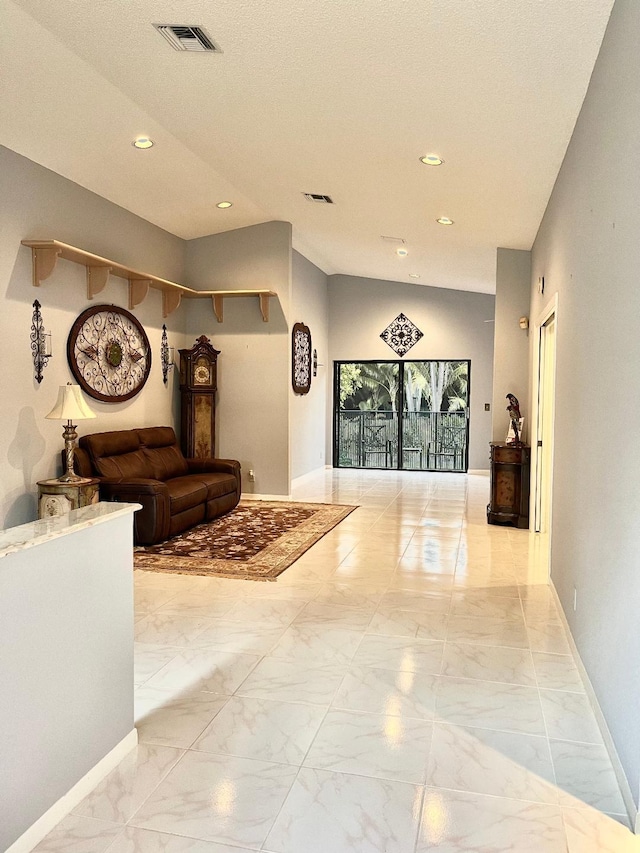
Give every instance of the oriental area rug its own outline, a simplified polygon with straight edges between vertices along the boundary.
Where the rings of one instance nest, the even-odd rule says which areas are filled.
[[[143,570],[168,573],[213,576],[261,581],[272,581],[329,531],[350,514],[357,507],[331,504],[270,501],[246,501],[240,503],[235,509],[218,519],[200,524],[173,538],[157,545],[134,548],[134,568]]]

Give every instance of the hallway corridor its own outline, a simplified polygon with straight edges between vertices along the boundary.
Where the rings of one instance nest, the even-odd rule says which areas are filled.
[[[505,853],[638,853],[640,843],[629,831],[622,798],[535,548],[537,539],[526,531],[487,525],[488,476],[327,469],[296,490],[295,499],[359,505],[357,509],[271,584],[136,571],[136,704],[140,745],[136,750],[35,849],[41,853],[248,853]]]

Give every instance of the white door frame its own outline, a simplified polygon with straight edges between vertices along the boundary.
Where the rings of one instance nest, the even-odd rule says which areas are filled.
[[[558,294],[556,293],[543,309],[535,320],[534,333],[532,367],[532,401],[531,436],[532,462],[530,476],[530,517],[532,521],[532,528],[535,533],[539,527],[540,519],[537,518],[537,490],[538,486],[537,473],[540,462],[540,454],[538,446],[538,427],[541,355],[540,349],[542,329],[551,317],[554,317],[556,328],[556,346],[557,344],[558,322]],[[553,477],[549,487],[549,496],[550,502],[549,517],[551,520],[553,508]],[[551,470],[554,471],[554,440],[551,444]],[[549,536],[549,550],[551,547],[551,524],[548,534]],[[555,421],[555,406],[554,408],[553,426]]]

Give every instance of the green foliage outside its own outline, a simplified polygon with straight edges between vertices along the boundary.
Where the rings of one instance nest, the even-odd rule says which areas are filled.
[[[404,387],[405,407],[408,412],[435,411],[442,412],[463,410],[467,404],[468,374],[466,362],[430,361],[428,362],[404,362]],[[340,366],[340,408],[344,410],[386,411],[397,412],[400,400],[400,371],[398,363],[345,363]]]

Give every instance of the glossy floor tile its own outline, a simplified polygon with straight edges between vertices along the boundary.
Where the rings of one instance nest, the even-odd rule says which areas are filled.
[[[499,851],[510,851],[518,853],[566,853],[566,840],[561,811],[558,807],[496,797],[492,797],[433,789],[427,789],[424,804],[417,853],[467,853],[495,853]]]
[[[511,733],[486,729],[455,726],[436,723],[434,727],[433,742],[429,762],[427,784],[433,787],[513,798],[530,801],[557,804],[558,796],[549,745],[546,737]]]
[[[332,710],[327,714],[313,743],[304,760],[304,766],[387,779],[424,784],[428,756],[430,751],[433,724],[425,721],[400,716],[371,714],[349,711]]]
[[[315,705],[282,702],[276,700],[234,696],[227,701],[224,707],[194,744],[194,749],[206,752],[226,754],[296,765],[302,762],[325,715],[324,709]]]
[[[122,826],[116,823],[102,821],[71,814],[66,818],[40,843],[34,849],[35,853],[105,853],[115,839],[122,831]]]
[[[109,853],[252,853],[246,848],[203,841],[127,826],[109,848]]]
[[[297,774],[297,767],[223,755],[212,755],[190,750],[159,785],[138,811],[131,822],[135,826],[205,840],[255,847],[261,845],[280,810]]]
[[[172,691],[143,686],[135,692],[135,718],[139,741],[143,743],[153,743],[182,748],[188,748],[226,704],[228,697],[215,694],[194,692],[177,695]]]
[[[489,477],[346,470],[321,472],[297,490],[296,499],[355,504],[359,507],[271,584],[136,571],[136,634],[135,703],[140,745],[39,845],[39,853],[411,853],[640,853],[640,846],[627,827],[623,800],[545,574],[546,556],[539,538],[524,531],[485,524]]]
[[[103,821],[124,822],[128,821],[184,754],[180,749],[150,744],[142,743],[131,752],[74,810],[74,814],[98,819]]]
[[[264,845],[264,849],[276,853],[292,853],[299,850],[308,853],[345,853],[356,850],[360,853],[403,853],[414,848],[422,793],[422,786],[307,768],[302,768]]]

